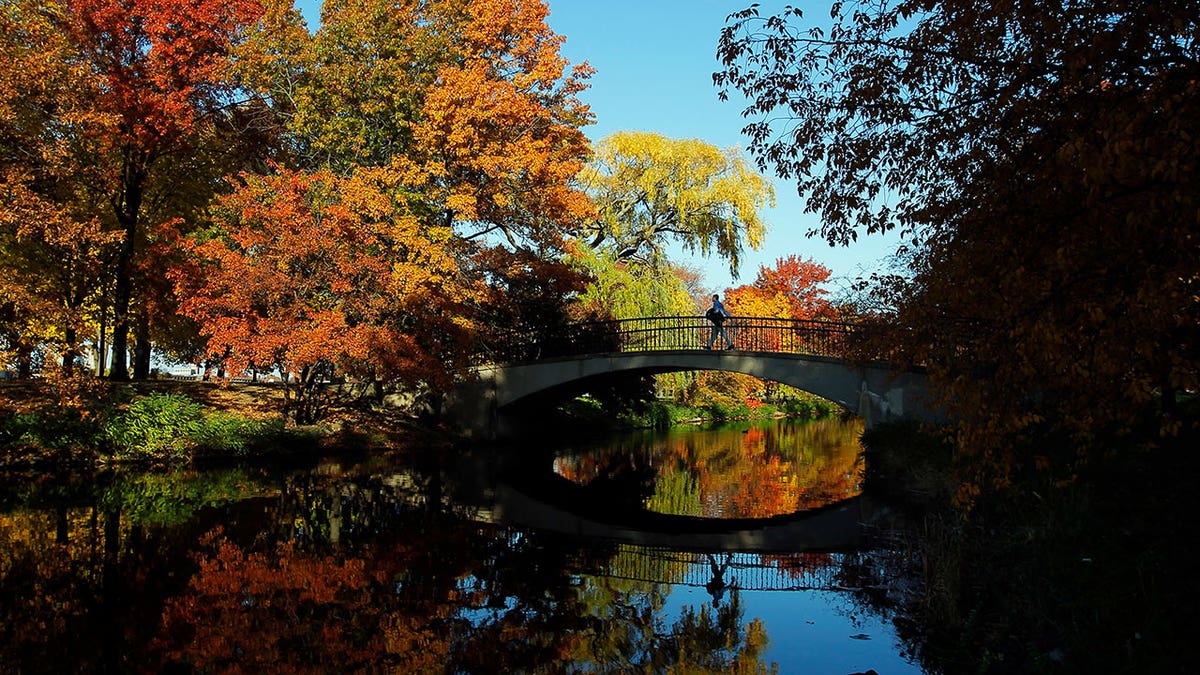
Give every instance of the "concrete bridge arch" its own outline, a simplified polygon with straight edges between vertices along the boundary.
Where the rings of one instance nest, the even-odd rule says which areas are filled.
[[[620,373],[660,374],[674,372],[710,370],[741,373],[786,384],[825,398],[864,418],[868,427],[880,421],[908,418],[930,420],[941,418],[927,403],[928,383],[922,372],[895,373],[884,364],[857,365],[835,357],[769,352],[715,351],[685,349],[579,355],[519,364],[486,366],[479,369],[477,379],[463,384],[452,401],[451,410],[463,426],[478,437],[494,438],[511,434],[505,414],[506,409],[537,397],[547,400],[557,395],[561,397],[585,387],[588,382]]]

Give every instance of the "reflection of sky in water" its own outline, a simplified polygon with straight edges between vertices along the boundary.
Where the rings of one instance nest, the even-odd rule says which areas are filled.
[[[856,614],[853,606],[842,592],[811,591],[740,591],[740,599],[744,610],[743,625],[757,618],[763,621],[770,641],[762,658],[765,663],[780,663],[780,673],[841,674],[863,672],[872,668],[882,675],[923,672],[920,668],[901,657],[894,629],[879,617]],[[683,608],[711,603],[711,598],[704,588],[673,587],[664,610],[668,616],[678,617]]]
[[[758,618],[763,622],[769,640],[766,651],[761,655],[763,663],[779,663],[781,673],[849,674],[873,669],[882,675],[922,673],[920,667],[904,659],[893,627],[887,619],[856,606],[847,591],[820,590],[836,582],[824,572],[832,572],[839,557],[835,554],[829,568],[797,574],[778,569],[757,556],[734,554],[735,564],[728,569],[726,581],[737,587],[742,610],[741,627]],[[710,568],[706,562],[698,562],[676,570],[680,584],[652,584],[643,588],[666,595],[666,602],[656,617],[664,626],[678,623],[685,609],[712,608],[712,594],[700,583],[709,576]],[[507,597],[502,605],[460,609],[457,616],[477,627],[497,622],[503,615],[516,607],[515,598]],[[471,575],[459,581],[459,588],[465,595],[477,587],[479,579]],[[583,574],[576,577],[582,590],[588,586],[603,582],[603,578]],[[718,601],[724,606],[730,602],[730,592],[726,590]],[[754,559],[761,560],[752,570],[743,566]],[[701,554],[679,554],[698,559]],[[622,548],[627,556],[636,549]]]

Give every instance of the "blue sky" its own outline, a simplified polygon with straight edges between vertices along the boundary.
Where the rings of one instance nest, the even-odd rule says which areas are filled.
[[[755,0],[549,0],[551,27],[567,39],[562,52],[573,63],[587,61],[596,71],[589,90],[581,95],[596,116],[596,123],[584,130],[594,140],[622,130],[647,131],[675,138],[697,138],[722,147],[746,146],[740,131],[746,122],[736,101],[720,102],[711,75],[717,68],[716,43],[727,16],[750,5]],[[895,236],[863,236],[852,246],[832,248],[821,239],[808,239],[803,235],[816,223],[814,215],[805,214],[794,184],[773,178],[778,205],[764,213],[770,229],[762,248],[746,253],[737,282],[731,278],[726,262],[675,255],[676,261],[695,265],[704,271],[706,285],[719,291],[729,286],[752,281],[760,265],[772,265],[777,258],[793,254],[812,259],[831,269],[836,280],[846,280],[879,269],[898,241]],[[298,0],[311,28],[317,26],[320,0]],[[812,9],[805,14],[813,18],[828,17],[827,2],[791,2]],[[759,0],[763,15],[779,10],[786,2]]]

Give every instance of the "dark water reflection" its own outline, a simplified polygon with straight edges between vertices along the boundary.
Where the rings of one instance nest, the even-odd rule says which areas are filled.
[[[643,672],[762,672],[776,665],[782,673],[919,672],[901,656],[888,618],[873,611],[861,590],[878,581],[863,576],[871,552],[817,553],[680,549],[577,536],[514,524],[494,453],[451,458],[443,454],[417,460],[383,456],[331,461],[305,469],[232,468],[46,480],[11,486],[0,495],[0,663],[4,672]],[[674,467],[699,485],[699,492],[652,492],[650,503],[731,493],[728,476],[776,476],[785,486],[806,472],[845,471],[842,460],[814,462],[765,442],[749,450],[797,470],[781,471],[714,459],[730,434],[746,437],[741,428],[664,435],[669,448],[689,448]],[[754,500],[721,497],[716,513],[763,514],[808,493],[791,487],[766,510],[754,510]],[[781,424],[760,433],[782,439],[799,432]],[[718,481],[700,470],[716,462],[726,471]],[[656,487],[675,479],[651,480]]]

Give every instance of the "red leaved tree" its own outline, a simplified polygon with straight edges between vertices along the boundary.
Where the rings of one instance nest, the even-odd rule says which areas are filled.
[[[230,103],[236,86],[227,79],[228,54],[242,32],[262,14],[262,5],[254,0],[67,0],[61,22],[81,65],[94,73],[99,82],[93,105],[116,118],[116,123],[93,130],[101,134],[93,140],[99,173],[97,188],[111,209],[122,238],[114,267],[112,379],[129,378],[126,356],[137,266],[145,246],[147,224],[143,220],[147,197],[157,178],[155,172],[164,157],[192,146],[215,113]],[[148,350],[138,369],[148,371]]]

